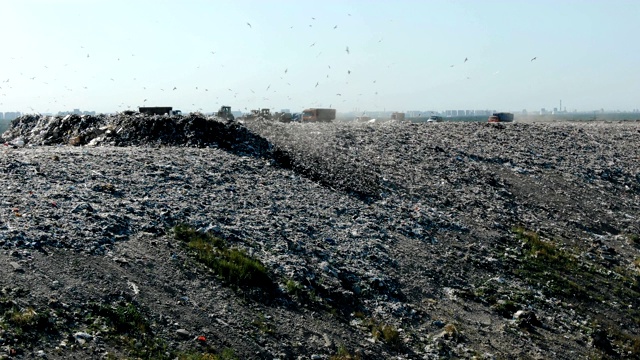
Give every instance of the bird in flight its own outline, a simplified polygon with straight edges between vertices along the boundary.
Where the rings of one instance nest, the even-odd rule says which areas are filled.
[[[285,69],[284,73],[286,74],[288,72],[288,68],[286,69]]]
[[[318,81],[315,86],[316,88],[319,84],[319,83]]]
[[[350,52],[348,45],[346,48],[346,53],[349,54]]]
[[[89,58],[90,57],[88,53],[86,57]]]
[[[269,84],[266,89],[266,91],[268,91],[271,85]]]
[[[338,25],[336,25],[332,28],[334,29],[337,29]]]
[[[341,96],[341,94],[339,93],[335,94],[338,96]]]
[[[313,47],[315,44],[315,42],[311,44],[310,47]]]
[[[144,99],[143,102],[146,102],[147,100],[148,99]]]
[[[454,65],[450,65],[451,68],[455,66]]]
[[[176,90],[178,88],[176,87],[175,87],[171,90]]]
[[[348,70],[348,74],[352,73],[350,72],[352,71]]]
[[[530,61],[532,62],[533,61],[537,59],[537,57],[533,57]]]
[[[465,58],[464,62],[466,63],[468,60],[468,58]]]
[[[249,22],[245,23],[251,28],[252,28],[251,24]]]

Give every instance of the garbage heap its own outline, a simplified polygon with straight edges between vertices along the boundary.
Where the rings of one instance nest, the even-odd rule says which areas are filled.
[[[100,146],[174,146],[207,147],[216,146],[239,154],[255,156],[269,156],[272,147],[267,140],[254,133],[238,122],[221,121],[214,117],[208,117],[199,113],[193,113],[186,116],[164,116],[135,113],[119,113],[112,115],[71,115],[61,116],[25,115],[13,120],[9,129],[2,134],[2,142],[19,146],[81,145]]]

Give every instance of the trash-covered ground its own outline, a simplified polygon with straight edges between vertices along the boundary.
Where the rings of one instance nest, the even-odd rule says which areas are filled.
[[[3,136],[0,227],[0,352],[16,358],[187,358],[208,352],[226,358],[288,359],[473,358],[481,359],[522,358],[544,359],[637,358],[640,353],[640,221],[640,123],[487,124],[483,123],[289,124],[260,121],[227,123],[197,115],[170,118],[120,114],[116,116],[52,118],[34,116],[19,118]],[[222,270],[219,260],[237,257],[258,261],[267,280],[251,283],[247,272],[236,278]],[[223,239],[199,245],[216,255],[206,262],[191,241],[187,244],[175,229],[179,225]]]

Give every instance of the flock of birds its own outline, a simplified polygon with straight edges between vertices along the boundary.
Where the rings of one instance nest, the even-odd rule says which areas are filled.
[[[11,79],[9,77],[1,83],[0,90],[0,96],[6,96],[5,90],[13,88],[9,84]],[[271,93],[275,93],[276,91],[270,83],[265,89],[261,100],[267,102],[271,100],[267,97],[271,89]],[[118,106],[118,108],[131,108],[137,106],[132,104],[125,104],[125,102],[121,102]],[[253,89],[248,89],[252,95],[246,98],[252,98],[255,102],[259,96],[256,93]],[[216,100],[220,100],[221,94],[225,103],[228,103],[230,99],[225,95],[218,93],[216,99]],[[229,88],[227,90],[232,94],[233,98],[237,98],[240,93]],[[351,49],[347,44],[344,49],[346,56],[351,55]],[[55,104],[58,106],[65,106],[68,104],[59,104],[55,97],[50,103],[51,105]],[[341,91],[334,96],[342,98],[341,102],[346,102]],[[321,84],[321,80],[316,80],[313,88],[318,88]],[[149,96],[142,100],[142,105],[146,105],[149,100]],[[195,90],[200,91],[209,92],[208,88],[199,89],[196,85]],[[346,69],[346,76],[349,77],[352,73],[352,69]],[[252,23],[246,21],[246,24],[249,29],[253,29]],[[317,106],[322,106],[323,104],[316,102],[308,105]],[[179,90],[178,86],[173,86],[170,90],[175,91]],[[373,89],[372,94],[377,96],[378,92],[377,89]],[[289,69],[288,67],[283,70],[285,75],[289,73]],[[312,48],[316,46],[316,42],[313,42],[308,46]],[[75,90],[65,85],[65,90],[70,91]],[[339,29],[337,24],[332,27],[333,31]],[[86,52],[86,58],[90,60],[91,54]],[[468,62],[469,58],[465,57],[462,65]],[[158,90],[164,92],[166,88],[162,87],[155,90]],[[210,51],[210,55],[216,55],[217,51]],[[371,84],[375,84],[377,83],[376,79],[372,79]],[[109,80],[114,82],[117,80],[110,76]],[[36,76],[28,77],[31,80],[35,80]],[[89,86],[82,86],[82,89],[87,90]],[[534,56],[530,61],[532,62],[538,58]],[[292,100],[291,96],[287,96],[287,100],[291,101]],[[143,85],[142,89],[147,91],[147,87]],[[122,59],[118,56],[116,61],[118,62]],[[325,79],[329,79],[329,73],[327,73]],[[3,105],[2,99],[0,97],[0,105]],[[357,96],[362,96],[364,93],[358,93]],[[381,43],[383,39],[379,39],[377,43]],[[291,86],[291,83],[285,81],[287,85]],[[452,69],[455,65],[455,64],[449,65]],[[329,70],[331,70],[331,65],[327,65]],[[197,107],[195,103],[191,103],[192,106]],[[349,84],[349,80],[347,79],[345,84]],[[202,111],[202,108],[198,108],[197,111]],[[313,16],[311,20],[317,20]],[[135,57],[135,54],[131,54],[131,57]],[[330,102],[329,107],[334,106]],[[243,110],[249,110],[246,106]],[[309,28],[314,25],[309,24]],[[48,65],[43,67],[48,69]],[[48,85],[48,81],[43,83]],[[499,70],[493,74],[499,73]],[[279,79],[284,80],[282,76]],[[293,29],[292,25],[289,29]],[[84,49],[83,45],[80,49]],[[323,53],[319,53],[317,57]],[[470,77],[466,77],[466,79],[470,79]],[[133,81],[137,80],[133,77]],[[63,66],[68,66],[68,63]],[[199,70],[200,66],[197,67]]]

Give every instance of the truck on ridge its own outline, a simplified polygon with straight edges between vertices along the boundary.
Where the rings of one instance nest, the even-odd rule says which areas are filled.
[[[302,116],[302,123],[309,122],[332,122],[336,117],[336,109],[320,108],[310,108],[304,110]]]
[[[510,122],[514,122],[514,116],[512,113],[504,112],[495,112],[497,113],[493,113],[488,119],[488,122],[491,123]]]

